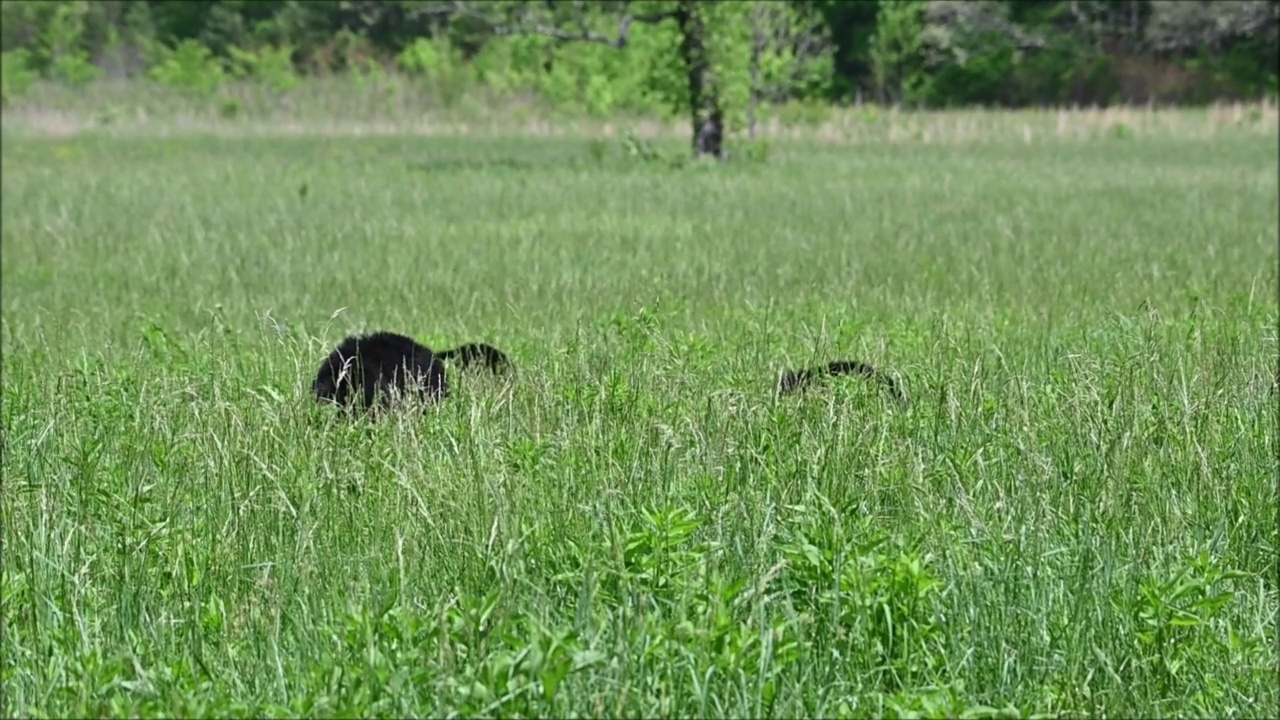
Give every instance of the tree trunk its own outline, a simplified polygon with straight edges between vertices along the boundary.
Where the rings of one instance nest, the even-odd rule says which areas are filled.
[[[681,53],[686,67],[693,138],[693,147],[696,155],[723,159],[724,117],[720,94],[706,50],[706,27],[699,0],[681,0],[676,11],[676,19],[681,36]]]

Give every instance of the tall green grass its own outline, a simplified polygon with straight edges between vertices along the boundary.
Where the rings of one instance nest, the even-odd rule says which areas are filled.
[[[631,158],[614,145],[555,139],[115,137],[7,138],[3,146],[3,680],[6,714],[24,716],[907,716],[911,715],[1276,717],[1276,481],[1277,139],[1267,134],[1223,131],[1211,137],[1118,133],[1058,139],[1003,134],[961,145],[775,143],[767,162],[674,165]],[[508,380],[454,373],[455,395],[437,408],[376,423],[344,421],[310,400],[308,382],[327,350],[350,331],[401,331],[435,347],[482,339],[509,351],[519,371]],[[899,376],[911,400],[906,409],[858,378],[838,380],[798,397],[773,397],[779,370],[842,357],[865,359]]]

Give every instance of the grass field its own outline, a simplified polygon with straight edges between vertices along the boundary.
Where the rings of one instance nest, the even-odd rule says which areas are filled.
[[[8,133],[3,144],[3,683],[6,716],[880,716],[1277,717],[1277,556],[1277,149],[1274,127],[1181,134],[1157,127],[1080,134],[976,131],[947,143],[908,131],[892,142],[775,141],[767,160],[678,167],[626,157],[617,141],[536,137],[170,136]],[[406,333],[436,348],[481,339],[509,351],[519,371],[511,380],[454,374],[455,396],[424,414],[346,423],[308,397],[310,379],[326,352],[347,333],[378,328]],[[871,361],[900,377],[911,400],[904,409],[860,379],[842,379],[798,397],[773,397],[779,370],[846,356]],[[660,150],[682,152],[683,139],[657,139]]]

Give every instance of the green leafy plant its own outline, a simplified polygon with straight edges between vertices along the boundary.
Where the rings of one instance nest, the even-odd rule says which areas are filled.
[[[1214,654],[1226,645],[1219,626],[1224,611],[1233,601],[1232,582],[1249,577],[1246,573],[1222,568],[1220,562],[1206,551],[1202,550],[1187,560],[1185,565],[1170,575],[1151,574],[1140,580],[1137,602],[1134,606],[1135,624],[1134,637],[1144,656],[1150,658],[1149,668],[1160,685],[1167,690],[1175,684],[1198,657]]]
[[[927,79],[922,73],[921,52],[923,48],[924,14],[925,3],[920,0],[880,0],[876,28],[869,51],[874,86],[884,100],[892,102],[913,100],[927,92]]]
[[[62,2],[54,4],[53,10],[41,29],[39,35],[39,46],[42,50],[49,78],[75,86],[82,86],[100,76],[100,70],[93,65],[83,44],[85,29],[85,18],[89,11],[89,4],[84,0],[72,2]]]
[[[935,606],[943,584],[930,570],[927,559],[876,533],[845,531],[838,522],[823,522],[813,508],[799,506],[792,509],[779,551],[787,563],[787,584],[796,603],[810,609],[821,630],[851,647],[870,649],[877,656],[876,671],[888,689],[898,689],[917,681],[942,664],[940,641],[942,631]],[[881,549],[886,544],[899,546],[894,552]]]
[[[263,83],[279,93],[285,93],[297,86],[299,79],[293,68],[292,57],[295,49],[288,44],[277,47],[264,46],[255,50],[245,50],[232,46],[227,48],[231,60],[230,73],[234,78],[250,78]]]
[[[187,39],[180,42],[173,49],[161,44],[157,47],[158,60],[148,73],[151,79],[161,84],[188,92],[200,97],[211,97],[222,85],[226,75],[222,61],[214,57],[209,49],[199,41]]]
[[[29,67],[31,53],[24,48],[20,48],[0,54],[0,99],[7,105],[24,95],[38,79],[38,74]]]
[[[459,52],[450,45],[447,38],[431,39],[417,38],[397,56],[397,66],[411,77],[427,84],[446,107],[454,106],[463,95],[471,80],[470,68],[463,62]]]

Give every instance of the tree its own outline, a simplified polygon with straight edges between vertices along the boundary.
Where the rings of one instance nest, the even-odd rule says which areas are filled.
[[[748,137],[755,138],[756,110],[759,102],[784,102],[793,98],[797,90],[812,90],[819,86],[828,91],[833,78],[834,46],[824,19],[812,6],[802,7],[775,0],[753,0],[751,21],[750,98],[747,114]]]
[[[1215,2],[1158,0],[1151,3],[1151,16],[1147,29],[1147,41],[1155,51],[1177,53],[1204,47],[1214,54],[1233,41],[1260,39],[1274,45],[1280,33],[1280,3],[1264,0],[1220,0]]]
[[[870,40],[869,57],[874,88],[881,101],[897,103],[919,91],[918,85],[921,77],[925,2],[921,0],[880,0],[875,33]]]
[[[566,42],[596,42],[624,51],[631,40],[632,27],[672,28],[670,61],[683,79],[680,88],[658,88],[674,106],[688,113],[695,155],[724,159],[724,141],[730,116],[745,108],[748,89],[750,10],[748,3],[728,3],[709,0],[575,0],[571,2],[468,0],[405,2],[409,16],[438,15],[497,36],[536,34]]]

